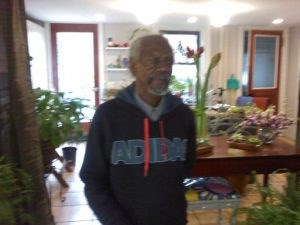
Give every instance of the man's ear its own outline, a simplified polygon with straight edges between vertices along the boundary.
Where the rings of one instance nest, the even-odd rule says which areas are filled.
[[[132,75],[136,76],[135,75],[137,70],[137,65],[136,61],[130,61],[129,64],[129,68],[132,73]]]

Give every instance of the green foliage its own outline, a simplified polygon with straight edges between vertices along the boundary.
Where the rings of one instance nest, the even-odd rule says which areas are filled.
[[[25,208],[26,204],[30,202],[31,198],[31,189],[32,191],[31,182],[31,177],[22,170],[17,168],[11,164],[5,163],[3,158],[0,158],[0,224],[11,225],[23,224],[23,223],[32,221],[31,216],[26,212]]]
[[[297,182],[296,174],[287,173],[287,183],[282,192],[272,189],[270,182],[267,187],[263,186],[256,181],[256,187],[261,197],[261,201],[254,204],[248,207],[241,207],[235,210],[233,214],[235,216],[241,214],[247,215],[247,220],[240,223],[242,225],[300,225],[300,185],[298,180]],[[280,172],[286,172],[288,171],[284,170]],[[281,171],[275,171],[275,173]]]
[[[177,80],[175,75],[172,75],[171,78],[170,82],[169,89],[172,93],[176,93],[186,91],[184,90],[188,87],[188,83],[183,83]]]
[[[233,133],[229,138],[229,141],[241,143],[245,143],[250,144],[256,146],[260,146],[264,143],[255,135],[243,135],[242,133],[236,132],[237,133]]]
[[[82,137],[82,130],[80,122],[84,117],[82,109],[88,106],[83,104],[83,99],[77,98],[66,98],[62,92],[54,92],[47,90],[42,90],[38,88],[34,90],[35,98],[35,110],[37,114],[39,129],[40,136],[43,141],[50,141],[56,148],[60,145],[65,142],[74,142],[78,140]]]

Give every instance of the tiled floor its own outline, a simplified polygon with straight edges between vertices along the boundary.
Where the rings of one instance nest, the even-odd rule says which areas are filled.
[[[47,185],[51,195],[52,211],[55,219],[56,225],[102,225],[93,214],[86,201],[83,191],[83,184],[80,180],[78,173],[81,166],[86,145],[82,144],[78,146],[76,157],[77,157],[74,172],[68,172],[64,171],[63,175],[66,181],[69,185],[69,188],[62,188],[59,183],[53,175],[50,175],[47,180]],[[217,217],[217,210],[211,210],[205,209],[191,212],[188,212],[188,225],[215,225]],[[258,200],[259,197],[253,184],[248,184],[245,189],[245,193],[241,198],[240,205],[248,205]],[[222,225],[229,224],[229,220],[231,215],[232,209],[222,209]],[[284,180],[281,175],[274,179],[274,182],[280,189]],[[61,162],[56,162],[57,168],[61,167]],[[238,218],[238,221],[243,220],[243,218]]]

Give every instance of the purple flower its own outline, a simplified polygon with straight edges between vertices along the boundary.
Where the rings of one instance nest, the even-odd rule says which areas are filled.
[[[270,106],[264,111],[256,107],[252,107],[245,112],[245,119],[240,124],[240,126],[251,126],[266,127],[270,127],[276,135],[277,134],[281,134],[283,130],[287,128],[291,125],[293,124],[293,120],[289,118],[287,114],[283,113],[280,113],[276,114],[275,106]]]

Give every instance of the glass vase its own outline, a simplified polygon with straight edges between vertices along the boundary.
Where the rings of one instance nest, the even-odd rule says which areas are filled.
[[[273,143],[276,136],[276,135],[273,130],[269,127],[262,127],[258,129],[258,138],[265,144],[269,144]]]

